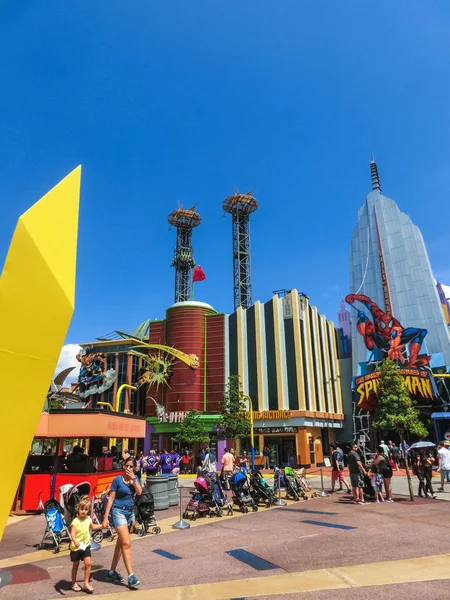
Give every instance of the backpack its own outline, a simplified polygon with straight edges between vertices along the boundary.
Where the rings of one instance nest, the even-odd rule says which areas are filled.
[[[340,470],[343,470],[344,468],[344,456],[342,451],[340,450],[335,450],[333,454],[335,454],[336,458],[336,460],[338,463]]]
[[[216,457],[215,453],[213,449],[210,449],[209,454],[209,463],[212,464],[216,463]]]

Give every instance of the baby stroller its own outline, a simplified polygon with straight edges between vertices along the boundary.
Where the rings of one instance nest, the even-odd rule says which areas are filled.
[[[259,470],[253,470],[250,477],[250,482],[252,489],[251,494],[256,503],[262,502],[268,507],[275,504],[276,498],[273,489],[267,484]]]
[[[195,521],[197,517],[214,516],[215,512],[212,510],[213,502],[211,493],[208,486],[208,482],[205,477],[198,475],[194,483],[195,490],[190,492],[191,493],[191,497],[187,505],[183,514],[183,519],[189,519]]]
[[[94,498],[93,508],[93,512],[95,516],[96,522],[101,523],[103,522],[106,510],[106,506],[108,501],[109,491],[110,490],[106,490],[99,495]],[[109,519],[109,524],[106,530],[106,538],[109,542],[114,540],[115,531],[111,523],[111,519]],[[94,534],[94,535],[98,532],[95,532]]]
[[[307,499],[307,495],[301,488],[297,480],[294,472],[291,467],[284,467],[284,477],[286,484],[286,498],[292,497],[296,502],[302,497],[303,499]]]
[[[231,478],[231,488],[233,495],[233,501],[240,509],[242,513],[248,513],[250,507],[255,513],[258,509],[258,506],[250,494],[248,478],[242,471],[237,471]]]
[[[308,483],[306,479],[305,472],[305,468],[302,468],[294,471],[297,482],[301,489],[304,494],[308,497],[314,498],[319,496],[319,493],[311,487]]]
[[[161,529],[158,525],[154,513],[154,502],[153,495],[149,488],[143,487],[141,495],[135,498],[135,513],[137,522],[142,526],[138,531],[138,535],[142,537],[146,535],[150,527],[152,527],[152,533],[156,535],[160,533]]]
[[[229,515],[233,515],[233,507],[228,501],[226,494],[225,494],[221,483],[220,478],[216,473],[209,473],[211,497],[216,509],[216,514],[219,518],[223,516],[223,510],[227,510]]]
[[[76,516],[76,507],[77,505],[83,497],[89,497],[91,493],[91,486],[89,482],[83,482],[76,485],[72,485],[68,484],[60,488],[60,493],[61,503],[64,509],[64,513],[67,524],[69,525]],[[97,530],[92,535],[92,539],[97,543],[101,543],[104,537],[102,530]],[[101,523],[97,517],[94,510],[92,509],[91,514],[92,521],[97,524]]]
[[[60,547],[62,543],[71,541],[70,533],[64,517],[64,510],[58,501],[52,498],[45,502],[43,509],[46,521],[46,528],[41,542],[35,545],[36,550],[44,549],[46,541],[52,541],[53,545],[53,553],[55,554],[60,552]]]

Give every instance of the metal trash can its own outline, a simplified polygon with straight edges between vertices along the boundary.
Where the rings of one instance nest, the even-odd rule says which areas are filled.
[[[179,502],[178,485],[178,474],[169,474],[168,477],[168,486],[169,506],[178,506]]]
[[[147,486],[151,491],[153,495],[154,501],[154,510],[165,510],[169,508],[169,480],[168,476],[147,476]]]

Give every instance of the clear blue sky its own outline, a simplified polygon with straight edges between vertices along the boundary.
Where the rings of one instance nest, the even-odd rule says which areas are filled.
[[[195,256],[207,275],[206,281],[197,285],[196,298],[212,303],[217,310],[232,312],[231,218],[222,218],[222,200],[236,189],[252,189],[261,206],[252,218],[253,299],[268,300],[275,288],[296,288],[307,293],[320,310],[334,320],[341,296],[348,291],[348,244],[359,208],[370,189],[369,160],[372,151],[378,163],[384,193],[393,198],[423,231],[436,277],[450,284],[448,217],[450,185],[450,3],[441,1],[279,0],[213,1],[24,0],[19,2],[0,1],[0,153],[1,175],[0,264],[4,259],[17,217],[79,163],[83,164],[76,307],[67,342],[88,341],[115,328],[133,328],[146,318],[161,318],[173,300],[174,270],[170,267],[176,234],[168,229],[167,216],[181,201],[186,207],[196,203],[204,222],[194,233]]]

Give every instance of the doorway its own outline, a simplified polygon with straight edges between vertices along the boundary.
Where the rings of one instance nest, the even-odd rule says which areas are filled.
[[[271,467],[276,466],[286,466],[293,462],[295,467],[297,462],[296,449],[296,441],[294,436],[264,436],[264,445],[268,446],[270,450],[269,462]]]

